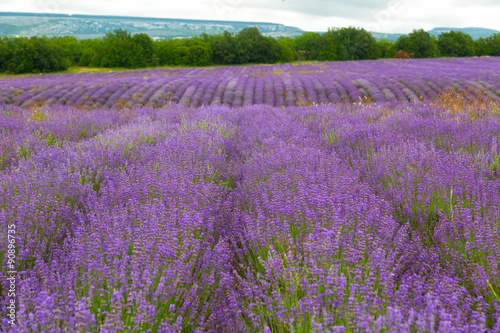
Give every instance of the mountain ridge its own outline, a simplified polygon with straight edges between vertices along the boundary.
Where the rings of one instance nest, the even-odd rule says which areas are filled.
[[[249,27],[257,27],[263,35],[275,37],[291,37],[299,35],[306,31],[299,28],[278,23],[245,21],[206,20],[129,16],[101,15],[46,13],[7,12],[0,12],[0,37],[31,36],[74,36],[79,39],[90,38],[101,38],[108,32],[118,29],[129,30],[132,34],[145,33],[156,39],[187,38],[194,36],[198,36],[202,33],[211,34],[218,34],[224,31],[235,33]],[[431,35],[436,36],[443,32],[454,31],[461,31],[470,35],[474,39],[490,36],[500,31],[492,29],[473,27],[462,28],[442,27],[437,27],[428,31]],[[385,33],[369,31],[377,40],[386,39],[394,41],[404,34],[400,33]]]
[[[436,27],[426,32],[436,37],[440,34],[444,32],[455,31],[460,31],[464,33],[468,34],[474,39],[485,38],[497,33],[500,33],[500,31],[492,29],[476,27],[457,28],[447,27]],[[388,33],[374,32],[370,31],[371,34],[378,40],[382,39],[386,39],[394,41],[397,40],[401,36],[406,34],[400,33]]]
[[[80,39],[87,38],[101,38],[108,32],[118,29],[127,30],[134,34],[139,33],[145,33],[154,38],[163,38],[167,39],[197,36],[202,33],[213,34],[222,33],[223,31],[236,32],[248,27],[257,27],[263,35],[276,37],[283,36],[292,36],[301,34],[305,31],[298,28],[276,23],[260,22],[181,19],[139,17],[129,16],[92,15],[72,14],[49,14],[33,13],[1,12],[0,17],[0,36],[55,36],[74,36]]]

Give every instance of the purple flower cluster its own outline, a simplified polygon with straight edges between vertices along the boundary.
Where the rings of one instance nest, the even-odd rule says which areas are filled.
[[[196,87],[186,81],[146,83],[137,88],[129,81],[112,92],[97,84],[87,96],[104,107],[90,110],[56,105],[49,108],[22,108],[14,105],[0,106],[0,231],[6,236],[8,225],[17,225],[17,327],[11,326],[5,317],[8,302],[6,273],[0,272],[0,314],[5,332],[127,331],[148,332],[270,332],[320,331],[329,332],[500,332],[500,106],[495,102],[458,113],[428,102],[357,105],[349,104],[280,108],[253,104],[261,100],[288,103],[291,94],[305,102],[308,95],[323,101],[350,98],[367,93],[376,101],[389,92],[367,79],[352,80],[318,75],[315,79],[280,73],[255,76],[249,66],[244,74],[214,82],[200,81]],[[169,92],[164,84],[184,90],[183,94],[172,93],[172,99],[193,104],[208,100],[207,93],[218,99],[217,104],[243,105],[237,109],[221,105],[196,108],[174,105],[157,108],[109,109],[119,101],[118,91],[136,101],[161,98],[158,91]],[[395,97],[409,90],[416,96],[436,90],[420,78],[411,84],[392,77]],[[494,75],[470,80],[475,88],[494,89]],[[231,71],[227,68],[178,70],[174,72]],[[75,98],[72,89],[59,93],[69,101]],[[129,79],[131,73],[121,73],[110,77]],[[0,236],[0,248],[7,249],[7,239]],[[6,266],[6,252],[0,251],[0,260]],[[284,64],[283,71],[297,68]]]
[[[412,102],[432,99],[449,89],[460,91],[472,99],[480,95],[492,101],[500,101],[500,58],[483,58],[384,60],[272,65],[146,70],[108,73],[64,74],[16,77],[0,77],[0,103],[26,107],[60,105],[84,107],[129,108],[134,106],[161,107],[170,103],[178,103],[183,106],[226,105],[237,107],[245,105],[301,106],[305,105],[359,102],[375,102],[382,103],[395,101]]]

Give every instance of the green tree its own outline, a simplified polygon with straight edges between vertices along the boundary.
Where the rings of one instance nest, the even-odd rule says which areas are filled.
[[[157,61],[154,61],[155,57],[156,59],[153,41],[147,34],[142,33],[140,34],[136,34],[132,37],[132,41],[141,48],[142,52],[136,59],[135,65],[138,67],[151,66],[157,65]]]
[[[322,61],[333,61],[338,60],[338,31],[336,30],[328,29],[327,32],[317,37],[315,41],[312,43],[311,54],[310,60],[316,59]]]
[[[102,52],[104,47],[104,41],[101,39],[89,39],[85,40],[82,40],[79,42],[81,47],[81,56],[78,62],[78,66],[85,66],[100,67],[101,65]]]
[[[32,37],[30,38],[23,37],[19,38],[3,38],[0,44],[0,57],[1,61],[0,68],[4,73],[6,71],[18,74],[25,73],[45,73],[57,71],[66,70],[71,63],[71,59],[66,56],[62,48],[46,37]]]
[[[16,73],[32,73],[36,72],[35,63],[35,58],[38,57],[38,53],[32,40],[25,38],[17,38],[13,44],[13,57],[9,64],[9,71]]]
[[[486,38],[480,38],[475,42],[476,54],[476,55],[485,56],[500,56],[500,33],[498,33],[493,35]]]
[[[130,33],[119,28],[112,33],[110,32],[106,33],[106,37],[104,39],[103,47],[100,61],[102,67],[117,67],[134,68],[146,65],[143,63],[142,56],[144,51],[141,45],[134,41]]]
[[[475,41],[475,54],[479,56],[484,56],[488,55],[488,42],[486,38],[482,37]]]
[[[251,27],[241,30],[236,36],[236,37],[240,43],[243,51],[248,57],[245,62],[255,63],[266,62],[267,55],[262,53],[265,53],[266,44],[268,44],[260,32],[257,27]]]
[[[312,32],[306,32],[301,35],[295,38],[296,49],[298,53],[301,60],[314,60],[318,58],[320,52],[319,41],[321,36],[323,36],[318,33]]]
[[[407,35],[400,36],[396,42],[396,49],[404,51],[408,53],[408,54],[413,53],[415,58],[432,58],[438,56],[438,47],[435,39],[427,32],[422,29],[418,30],[414,30],[411,34]]]
[[[474,49],[475,45],[474,41],[471,36],[462,32],[458,31],[451,31],[439,34],[438,41],[439,52],[441,56],[450,57],[469,57],[474,56]]]
[[[194,37],[186,40],[185,44],[189,50],[189,59],[188,61],[190,66],[206,66],[211,63],[212,55],[212,49],[210,43],[202,39],[203,38]]]
[[[377,45],[380,51],[380,57],[383,58],[393,58],[397,51],[395,48],[395,43],[387,39],[382,39],[378,41],[377,40]]]
[[[75,37],[71,36],[64,36],[62,37],[55,37],[51,38],[51,42],[55,45],[57,45],[62,48],[65,56],[66,57],[71,60],[71,65],[78,65],[80,59],[82,55],[82,44]]]
[[[65,53],[62,47],[56,44],[52,41],[45,37],[40,38],[36,37],[32,37],[30,41],[34,46],[35,52],[32,56],[31,60],[33,61],[35,71],[44,73],[65,70],[71,65],[72,61],[72,56]]]
[[[281,58],[281,50],[282,50],[280,45],[276,39],[272,37],[263,37],[256,43],[256,49],[252,51],[255,55],[254,60],[255,63],[266,63],[270,64],[279,62]]]
[[[154,46],[155,54],[156,54],[158,58],[158,62],[160,66],[168,65],[170,64],[170,60],[172,56],[171,48],[170,44],[168,40],[160,40],[154,42]]]
[[[156,42],[155,51],[158,55],[159,63],[162,65],[187,66],[205,66],[210,64],[212,60],[212,50],[210,42],[198,37],[194,37],[187,39],[174,39],[167,41],[163,40],[163,41]]]
[[[12,71],[12,67],[11,69],[12,64],[11,63],[14,58],[14,51],[13,40],[9,38],[1,38],[0,41],[0,72],[7,72]]]
[[[190,53],[189,48],[183,40],[179,39],[174,39],[169,41],[170,52],[170,58],[168,64],[177,66],[181,65],[185,66],[190,64],[191,59],[190,58]]]
[[[279,44],[281,49],[280,56],[280,62],[284,63],[291,62],[295,59],[295,50],[294,39],[293,39],[289,37],[282,37],[277,40]]]
[[[211,44],[213,52],[213,62],[217,64],[240,64],[248,62],[248,55],[242,45],[239,39],[231,35],[229,32],[225,31],[222,35],[216,36],[211,40]]]
[[[349,27],[347,28],[342,28],[334,31],[334,40],[338,46],[337,55],[337,60],[355,60],[376,59],[382,56],[375,39],[369,32],[361,28]]]

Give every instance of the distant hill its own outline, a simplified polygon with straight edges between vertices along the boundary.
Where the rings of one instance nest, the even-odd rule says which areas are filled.
[[[0,36],[74,36],[80,39],[87,38],[97,38],[102,37],[108,32],[117,29],[124,29],[134,34],[139,33],[145,33],[154,38],[184,38],[194,36],[198,36],[203,33],[212,34],[218,34],[224,31],[237,32],[248,27],[257,27],[263,35],[276,37],[283,36],[293,36],[302,34],[304,31],[298,28],[273,23],[205,20],[172,19],[135,17],[80,15],[23,13],[7,12],[0,12]]]
[[[478,39],[482,37],[485,38],[500,32],[496,30],[483,28],[473,28],[475,27],[467,28],[444,28],[440,27],[438,28],[434,28],[428,31],[430,34],[437,37],[440,34],[444,32],[455,31],[460,31],[464,33],[468,34],[474,39]],[[376,40],[385,39],[394,41],[398,39],[403,34],[395,33],[390,33],[370,32],[375,38]]]
[[[376,40],[387,39],[392,41],[396,41],[399,37],[403,35],[404,34],[392,33],[386,33],[374,32],[370,32]]]
[[[31,13],[9,12],[0,12],[0,37],[6,36],[10,37],[19,36],[74,36],[79,39],[103,37],[108,32],[117,29],[125,29],[133,34],[145,33],[155,39],[160,38],[170,39],[175,38],[186,38],[203,34],[219,34],[225,31],[236,33],[247,27],[257,27],[263,35],[276,37],[285,36],[296,36],[305,32],[298,28],[275,23],[259,22],[226,21],[161,18],[152,18],[121,16],[105,16]],[[461,31],[470,35],[475,39],[482,37],[487,37],[500,31],[482,28],[444,28],[440,27],[427,31],[437,37],[441,32],[456,31]],[[404,34],[396,33],[389,33],[371,32],[376,40],[385,39],[394,41]]]
[[[432,35],[437,36],[442,33],[444,32],[455,31],[460,31],[464,33],[468,34],[474,39],[478,39],[482,37],[485,38],[497,33],[500,33],[500,31],[496,30],[482,28],[478,28],[473,27],[469,28],[435,28],[429,31],[428,32]]]

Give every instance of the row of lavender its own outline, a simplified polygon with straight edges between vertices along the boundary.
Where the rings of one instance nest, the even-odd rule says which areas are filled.
[[[431,99],[448,89],[460,90],[471,99],[483,98],[498,101],[500,97],[500,58],[464,58],[451,59],[387,60],[275,65],[269,66],[255,66],[172,69],[106,73],[50,75],[17,77],[5,77],[0,79],[0,103],[22,106],[43,106],[61,105],[83,107],[132,108],[136,105],[158,107],[171,103],[194,106],[205,105],[226,105],[237,107],[244,105],[265,104],[276,106],[293,106],[350,102],[418,101]]]
[[[1,108],[0,185],[0,228],[3,236],[12,223],[17,228],[17,328],[10,326],[5,318],[8,284],[4,270],[1,274],[2,326],[13,332],[119,331],[150,332],[206,331],[225,332],[359,331],[500,332],[500,150],[500,111],[498,103],[453,114],[435,105],[426,103],[376,106],[323,106],[291,108],[253,107],[238,108],[213,107],[194,109],[170,106],[162,109],[84,110],[64,107],[40,110],[6,107]],[[7,248],[6,237],[0,237],[1,249]],[[2,250],[2,267],[6,267],[7,258]]]

